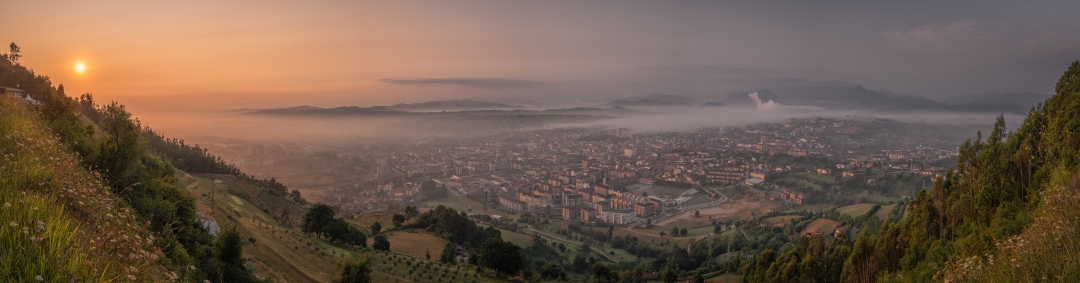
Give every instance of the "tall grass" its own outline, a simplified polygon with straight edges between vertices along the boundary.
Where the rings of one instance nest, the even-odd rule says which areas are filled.
[[[65,149],[54,135],[47,131],[35,112],[5,97],[0,99],[0,224],[0,279],[4,282],[142,282],[177,279],[175,274],[162,269],[158,261],[163,255],[152,246],[153,239],[122,204],[116,201],[98,176],[79,167],[79,158]]]

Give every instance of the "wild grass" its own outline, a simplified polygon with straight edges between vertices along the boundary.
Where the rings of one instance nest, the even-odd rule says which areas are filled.
[[[160,281],[182,277],[162,270],[158,260],[165,256],[152,245],[154,237],[138,224],[130,211],[117,202],[97,175],[79,168],[79,158],[64,148],[55,136],[46,131],[34,112],[4,97],[0,99],[0,206],[0,277],[14,282],[79,282]]]
[[[1070,181],[1061,181],[1069,178],[1067,174],[1058,174],[1056,183],[1043,192],[1041,202],[1032,223],[1021,234],[996,241],[996,251],[984,256],[975,256],[959,259],[949,264],[950,268],[943,272],[945,282],[1080,282],[1080,173],[1072,174]]]

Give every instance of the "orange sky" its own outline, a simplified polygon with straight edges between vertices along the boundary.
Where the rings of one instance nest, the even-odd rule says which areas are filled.
[[[93,93],[100,101],[119,100],[137,113],[143,109],[227,109],[251,107],[378,105],[439,99],[478,98],[505,102],[556,98],[584,104],[660,92],[714,101],[733,92],[837,80],[905,94],[928,96],[994,91],[1049,91],[1060,72],[1080,51],[1080,21],[1073,15],[1075,0],[1029,5],[1022,3],[817,3],[775,4],[758,1],[714,3],[710,2],[614,1],[610,2],[422,1],[41,1],[5,1],[0,19],[0,43],[15,42],[23,49],[22,63],[64,85],[70,94]],[[76,75],[73,66],[85,61],[87,72]]]
[[[140,100],[181,96],[266,100],[273,105],[275,94],[287,94],[284,103],[299,103],[291,97],[312,96],[316,103],[327,97],[358,97],[354,99],[331,99],[332,103],[366,104],[396,102],[430,98],[404,99],[390,87],[378,82],[382,78],[445,76],[448,72],[461,77],[513,76],[506,66],[527,64],[530,71],[542,70],[547,63],[512,54],[498,54],[473,46],[500,41],[497,34],[465,31],[486,28],[488,23],[466,20],[438,21],[439,8],[420,9],[369,4],[323,6],[292,1],[262,5],[237,1],[191,4],[136,1],[119,4],[90,1],[45,5],[25,2],[4,4],[13,10],[53,10],[37,15],[14,13],[15,17],[2,19],[4,27],[31,22],[35,28],[6,31],[3,37],[16,41],[23,50],[23,64],[52,77],[54,82],[63,84],[70,93],[92,92],[100,99]],[[80,75],[72,71],[75,62],[85,62],[88,71]]]

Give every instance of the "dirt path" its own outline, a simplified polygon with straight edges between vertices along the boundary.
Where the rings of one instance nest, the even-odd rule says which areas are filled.
[[[688,254],[691,253],[691,249],[694,244],[699,241],[709,236],[714,235],[712,234],[707,234],[695,239],[687,245],[687,250]]]

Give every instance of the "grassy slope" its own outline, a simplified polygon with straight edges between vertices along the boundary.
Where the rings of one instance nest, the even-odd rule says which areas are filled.
[[[58,282],[81,281],[109,282],[134,278],[143,281],[158,281],[174,274],[161,274],[162,265],[158,261],[161,255],[151,248],[152,238],[143,226],[134,224],[134,215],[118,203],[98,176],[80,169],[78,163],[80,158],[60,146],[60,142],[45,129],[34,113],[4,96],[0,101],[0,195],[0,252],[0,277],[17,282]]]
[[[893,212],[897,205],[895,204],[890,204],[892,205],[883,206],[876,212],[875,212],[874,216],[880,219],[888,219],[888,218]]]

